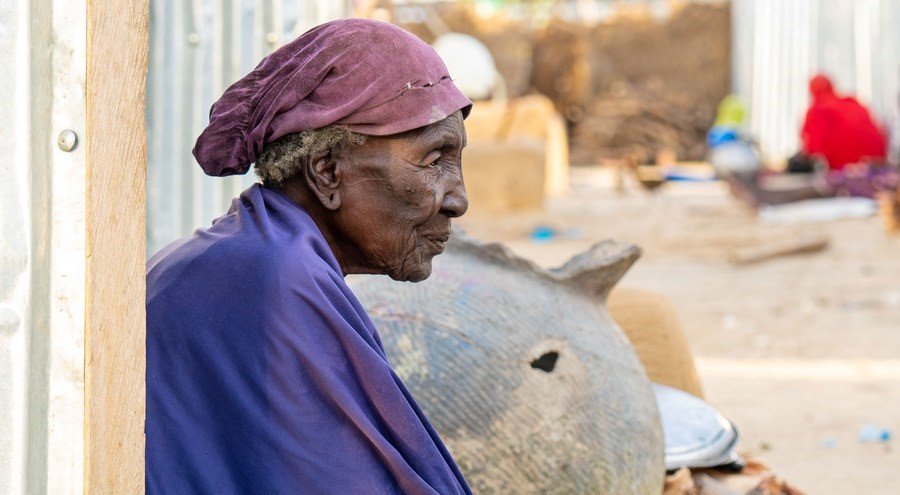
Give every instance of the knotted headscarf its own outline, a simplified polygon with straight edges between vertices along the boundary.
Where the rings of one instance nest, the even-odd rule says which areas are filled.
[[[252,72],[229,87],[211,109],[209,125],[197,139],[193,154],[207,175],[222,176],[245,173],[268,144],[288,134],[335,124],[345,125],[354,132],[379,136],[401,133],[439,121],[462,109],[465,118],[472,104],[454,85],[443,62],[431,47],[413,35],[391,24],[367,19],[341,19],[314,28],[264,58]]]

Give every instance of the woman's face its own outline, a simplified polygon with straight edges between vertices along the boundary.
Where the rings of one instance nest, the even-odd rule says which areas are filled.
[[[340,154],[343,167],[339,165],[341,205],[335,213],[335,224],[342,241],[352,244],[357,271],[386,274],[396,280],[417,282],[425,279],[431,274],[431,259],[442,252],[450,234],[451,219],[463,215],[468,206],[461,168],[461,153],[467,141],[461,113],[457,113],[443,120],[422,128],[396,135],[381,137],[368,137],[364,144],[346,149]]]

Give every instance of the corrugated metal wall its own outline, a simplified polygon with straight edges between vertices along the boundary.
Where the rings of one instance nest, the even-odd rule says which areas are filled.
[[[750,106],[750,131],[760,142],[765,154],[773,159],[782,159],[797,151],[799,143],[799,130],[808,101],[807,82],[811,75],[821,70],[832,76],[839,90],[856,94],[861,101],[869,104],[883,123],[897,118],[900,65],[900,2],[891,0],[733,0],[733,48],[734,88]]]
[[[148,251],[152,254],[173,240],[186,235],[225,212],[230,200],[255,180],[252,175],[228,178],[212,178],[205,176],[191,155],[194,140],[206,125],[210,106],[226,87],[251,70],[263,56],[317,24],[348,15],[351,2],[343,0],[151,0],[151,37],[147,111],[148,141]]]
[[[86,145],[65,151],[55,144],[61,131],[68,129],[83,137],[86,121],[86,9],[84,0],[0,0],[0,114],[4,121],[0,126],[0,494],[83,494],[84,462],[84,369],[86,222]]]

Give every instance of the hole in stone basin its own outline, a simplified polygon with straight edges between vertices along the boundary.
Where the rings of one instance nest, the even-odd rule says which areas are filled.
[[[532,361],[530,365],[532,368],[541,370],[548,373],[553,371],[554,368],[559,357],[559,353],[555,351],[550,351],[545,353],[538,358]]]

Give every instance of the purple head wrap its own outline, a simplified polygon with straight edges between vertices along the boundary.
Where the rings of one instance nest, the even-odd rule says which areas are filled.
[[[441,120],[461,109],[466,117],[472,103],[455,87],[443,62],[430,46],[406,31],[385,22],[363,19],[344,19],[326,23],[312,29],[264,58],[252,72],[229,87],[211,109],[209,125],[198,138],[192,153],[208,175],[223,176],[245,173],[266,145],[288,134],[333,124],[345,125],[352,131],[368,135],[390,135],[418,128]]]

